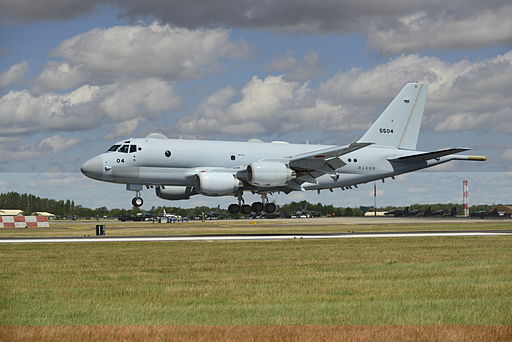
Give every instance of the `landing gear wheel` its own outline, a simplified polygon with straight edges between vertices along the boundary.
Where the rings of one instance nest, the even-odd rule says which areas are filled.
[[[275,212],[277,208],[275,204],[273,203],[267,203],[265,206],[265,212],[268,213],[273,213]]]
[[[241,206],[241,213],[245,215],[247,215],[251,213],[252,209],[253,208],[249,205],[245,204]]]
[[[260,212],[263,211],[264,208],[263,203],[259,202],[253,202],[251,208],[252,206],[252,211],[256,212]]]
[[[143,199],[140,197],[136,197],[132,199],[132,205],[135,207],[141,207],[143,204]]]
[[[228,212],[231,214],[236,214],[240,212],[240,206],[237,204],[232,204],[228,206]]]

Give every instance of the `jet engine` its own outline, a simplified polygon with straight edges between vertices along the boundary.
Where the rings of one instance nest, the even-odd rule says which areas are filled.
[[[247,170],[247,180],[252,185],[262,187],[272,187],[283,186],[292,179],[296,177],[296,175],[294,171],[290,169],[288,165],[284,163],[275,161],[258,161],[248,165]]]
[[[197,194],[194,188],[190,186],[167,186],[163,187],[156,187],[155,191],[157,196],[160,198],[168,200],[178,200],[189,199],[193,195]]]
[[[195,188],[197,192],[203,195],[212,196],[221,196],[228,195],[232,194],[240,188],[243,184],[235,175],[231,173],[215,172],[200,172],[196,177],[195,184]]]

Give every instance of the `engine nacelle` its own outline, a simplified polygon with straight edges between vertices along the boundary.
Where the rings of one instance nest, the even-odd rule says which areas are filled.
[[[192,186],[165,186],[164,188],[160,187],[156,187],[155,191],[157,196],[160,198],[168,200],[178,200],[189,199],[193,195],[198,194]]]
[[[235,175],[231,173],[215,172],[200,172],[196,177],[195,184],[195,188],[197,192],[203,195],[210,196],[220,196],[231,195],[240,188],[243,184]]]
[[[262,187],[274,187],[283,186],[292,179],[296,177],[295,172],[291,170],[287,164],[275,161],[258,161],[248,165],[247,170],[247,180],[252,185]]]

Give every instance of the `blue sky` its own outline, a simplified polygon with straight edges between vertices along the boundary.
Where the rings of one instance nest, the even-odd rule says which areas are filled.
[[[115,141],[156,131],[174,137],[233,140],[261,139],[334,144],[351,143],[359,138],[407,81],[424,81],[431,84],[418,147],[427,150],[450,146],[472,147],[473,153],[490,156],[487,163],[453,163],[432,171],[398,177],[396,181],[379,184],[379,205],[407,205],[412,203],[460,201],[462,179],[470,179],[471,203],[509,203],[512,186],[512,100],[509,93],[512,88],[512,4],[506,0],[483,4],[477,1],[457,0],[443,6],[426,3],[420,6],[407,1],[328,1],[283,3],[276,1],[160,1],[74,0],[63,3],[52,0],[39,4],[23,1],[5,0],[0,8],[0,191],[29,192],[43,197],[69,199],[86,206],[129,207],[132,195],[121,185],[98,183],[79,174],[79,167],[87,159],[102,152]],[[278,203],[304,199],[340,206],[371,205],[371,184],[352,191],[298,193],[275,197]],[[225,206],[233,199],[198,197],[172,204],[144,191],[145,206],[159,205],[194,206],[198,205]]]

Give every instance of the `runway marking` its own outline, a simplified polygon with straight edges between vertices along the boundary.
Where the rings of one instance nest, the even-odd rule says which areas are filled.
[[[350,233],[310,234],[302,234],[236,235],[211,235],[207,236],[203,235],[191,236],[158,236],[154,237],[150,236],[124,237],[119,236],[113,237],[104,236],[84,237],[70,237],[42,238],[1,238],[0,243],[65,243],[88,242],[158,242],[201,241],[237,241],[260,240],[282,240],[305,239],[332,239],[355,238],[390,238],[413,237],[450,237],[471,236],[475,237],[482,236],[512,236],[512,231],[480,231],[470,232],[466,231],[464,232],[409,232],[399,233],[395,232],[391,233],[380,232],[376,233]]]

